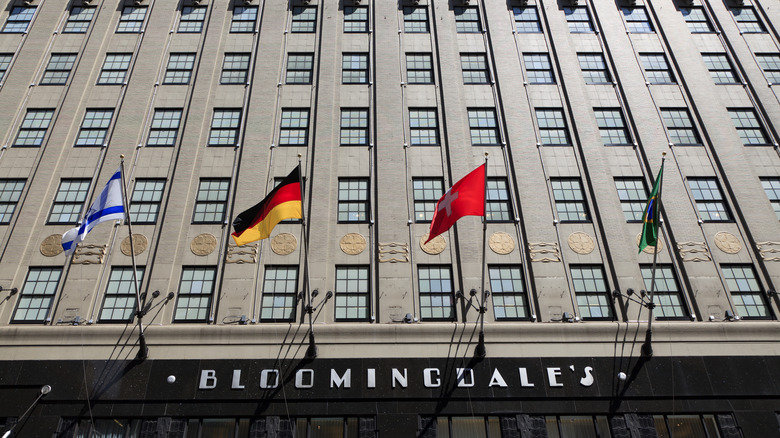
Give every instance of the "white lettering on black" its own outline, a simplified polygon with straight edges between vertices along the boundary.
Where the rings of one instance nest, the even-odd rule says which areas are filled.
[[[367,370],[367,387],[370,388],[376,388],[376,370],[372,368],[368,369]]]
[[[216,374],[215,370],[202,370],[200,380],[199,389],[214,389],[217,383]]]
[[[332,388],[337,387],[335,388],[340,388],[343,383],[344,388],[351,388],[351,369],[348,369],[345,371],[343,376],[339,376],[336,370],[331,369],[331,374],[330,387]]]
[[[562,383],[558,383],[557,377],[561,375],[561,369],[558,367],[547,367],[547,373],[550,387],[562,387],[563,385]]]
[[[231,389],[245,389],[244,385],[240,383],[241,377],[241,370],[236,368],[233,372],[232,380]]]
[[[277,387],[279,383],[279,371],[276,369],[265,369],[261,371],[260,385],[259,383],[260,388],[265,389],[272,389]],[[271,380],[270,376],[273,375],[273,381],[274,382],[270,383]]]
[[[584,377],[580,379],[580,383],[582,386],[589,387],[594,383],[594,377],[592,373],[593,369],[593,368],[589,366],[584,368],[585,375]]]
[[[403,375],[398,369],[394,368],[392,370],[392,387],[395,388],[399,384],[400,386],[405,388],[408,387],[407,369],[405,367],[403,370]]]
[[[299,389],[303,389],[312,388],[314,383],[314,370],[310,369],[300,369],[296,374],[295,383],[295,387]],[[306,375],[306,379],[304,384],[304,375]]]
[[[471,368],[456,368],[457,377],[458,383],[458,387],[474,387],[475,383],[473,371]]]
[[[529,383],[528,377],[527,370],[526,368],[518,368],[520,376],[521,384],[522,387],[534,387],[534,383]]]
[[[435,368],[427,368],[423,370],[424,385],[427,388],[441,387],[441,381],[439,377],[440,373],[439,369]]]
[[[497,386],[505,388],[507,387],[506,381],[505,380],[501,374],[498,369],[494,369],[494,371],[489,384],[489,387]]]

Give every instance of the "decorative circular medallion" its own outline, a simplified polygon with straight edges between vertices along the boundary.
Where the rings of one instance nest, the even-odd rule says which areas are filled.
[[[739,253],[741,249],[741,245],[737,237],[731,233],[725,232],[718,232],[714,238],[715,243],[718,248],[725,253],[730,254],[734,254]]]
[[[505,255],[511,253],[515,247],[515,243],[513,238],[508,233],[502,232],[494,232],[489,238],[489,246],[493,252],[501,255]]]
[[[576,253],[582,255],[590,254],[595,248],[595,243],[592,237],[587,234],[583,232],[578,231],[570,234],[568,238],[568,246]]]
[[[366,248],[366,241],[365,237],[358,233],[350,233],[343,236],[340,241],[340,247],[343,252],[349,255],[356,255],[362,253]]]
[[[208,233],[204,233],[197,236],[192,240],[191,245],[191,250],[193,254],[200,256],[205,256],[211,253],[216,249],[217,241],[216,237],[213,235]]]
[[[653,254],[656,247],[652,246],[648,246],[644,248],[643,252],[649,254]],[[663,251],[664,247],[663,243],[659,236],[657,243],[658,248],[657,252],[660,253]],[[636,238],[636,243],[638,247],[641,240],[642,233],[639,233]]]
[[[271,248],[273,252],[279,255],[288,255],[292,253],[297,247],[298,242],[296,237],[289,233],[280,233],[274,237],[271,241]]]
[[[432,255],[436,255],[442,253],[446,247],[446,241],[443,236],[437,236],[430,241],[426,244],[424,243],[428,240],[429,233],[425,233],[421,238],[419,243],[422,250],[426,253]]]
[[[63,252],[63,249],[61,244],[62,240],[62,235],[57,234],[53,234],[44,239],[40,246],[40,250],[41,254],[47,257],[53,257]]]
[[[146,236],[141,234],[133,234],[133,248],[136,256],[143,253],[148,246],[148,240]],[[128,236],[121,242],[120,247],[121,252],[126,256],[131,256],[130,241],[130,237]]]

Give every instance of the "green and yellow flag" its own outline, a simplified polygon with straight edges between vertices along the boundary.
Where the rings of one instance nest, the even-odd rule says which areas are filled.
[[[663,161],[652,190],[643,214],[643,228],[641,238],[639,244],[639,254],[648,246],[656,246],[658,238],[658,234],[660,218],[660,190],[663,173]]]

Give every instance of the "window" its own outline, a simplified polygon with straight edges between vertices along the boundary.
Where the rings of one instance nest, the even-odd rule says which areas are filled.
[[[468,113],[471,141],[473,146],[492,145],[499,145],[499,134],[496,119],[496,114],[494,109],[469,109]]]
[[[602,109],[594,109],[595,115],[604,146],[619,145],[631,145],[631,140],[622,115],[620,108],[606,108]]]
[[[0,81],[2,81],[10,65],[11,61],[13,57],[13,54],[4,54],[0,53]]]
[[[291,33],[314,33],[316,26],[317,10],[316,6],[307,6],[305,7],[293,7],[292,16]]]
[[[93,17],[96,9],[95,7],[83,7],[75,6],[71,8],[69,16],[62,30],[63,33],[86,33]]]
[[[338,222],[368,222],[369,198],[368,192],[369,186],[369,180],[366,178],[340,178],[338,184]]]
[[[407,83],[412,84],[433,84],[433,73],[432,58],[431,54],[418,53],[414,54],[406,53]]]
[[[409,109],[410,127],[410,138],[412,146],[439,145],[438,129],[437,114],[435,109]]]
[[[302,146],[306,146],[308,143],[309,109],[283,109],[281,123],[279,145]]]
[[[125,6],[122,11],[116,32],[119,33],[136,33],[140,32],[147,12],[147,6]]]
[[[422,320],[450,320],[454,319],[453,292],[451,269],[449,266],[424,266],[418,266],[418,280],[420,299],[420,312]]]
[[[25,33],[36,11],[36,6],[31,6],[29,7],[13,7],[5,24],[2,29],[2,33]]]
[[[76,141],[75,146],[102,146],[107,135],[108,129],[110,125],[114,110],[112,109],[87,109]]]
[[[771,315],[764,300],[763,291],[761,286],[756,278],[754,270],[751,265],[721,265],[727,287],[731,295],[738,315],[742,318],[751,318],[760,319],[769,318]]]
[[[177,296],[178,296],[175,311],[174,322],[206,322],[208,321],[216,274],[216,268],[210,267],[183,267],[181,279]]]
[[[195,60],[195,53],[172,53],[169,58],[163,82],[163,84],[189,84]]]
[[[338,321],[345,321],[364,320],[368,319],[369,301],[369,270],[367,266],[345,266],[336,268],[335,297],[335,319]]]
[[[25,282],[21,291],[18,303],[11,322],[26,323],[45,322],[53,301],[61,274],[62,268],[58,267],[30,267]]]
[[[90,179],[63,179],[60,183],[58,190],[55,196],[51,212],[48,219],[48,224],[74,224],[78,223],[83,205],[86,200],[90,184]]]
[[[758,145],[768,145],[769,143],[766,134],[757,117],[755,111],[752,109],[728,109],[729,113],[737,131],[745,146]]]
[[[477,33],[481,32],[481,26],[477,7],[455,7],[454,10],[456,25],[456,29],[458,33]]]
[[[611,300],[607,284],[604,277],[603,267],[594,265],[587,266],[571,266],[570,269],[580,317],[585,320],[590,319],[612,319],[612,310],[610,302]]]
[[[340,145],[368,145],[368,109],[341,109],[341,116]]]
[[[546,53],[527,53],[523,55],[524,63],[529,84],[554,84],[555,80],[549,55]]]
[[[778,219],[780,221],[780,178],[761,178],[762,185],[768,197]],[[0,199],[4,196],[0,194]],[[1,190],[0,193],[3,193]]]
[[[26,182],[24,179],[0,179],[0,225],[5,224],[9,224],[14,213],[18,202],[20,198]]]
[[[295,305],[297,301],[297,290],[298,270],[298,266],[267,266],[265,270],[265,275],[263,284],[260,319],[267,322],[284,321],[292,321],[295,315]]]
[[[248,74],[250,58],[250,54],[246,53],[226,53],[224,58],[221,76],[221,84],[246,84]]]
[[[578,59],[586,84],[607,84],[611,83],[611,76],[608,70],[603,54],[599,53],[578,53]]]
[[[757,54],[756,57],[760,66],[763,70],[768,82],[774,84],[780,83],[780,54]]]
[[[487,178],[486,199],[486,206],[485,217],[486,221],[495,222],[512,221],[512,212],[506,178]]]
[[[551,178],[551,184],[558,217],[561,222],[589,222],[590,218],[579,178]]]
[[[702,54],[703,60],[716,84],[738,84],[740,83],[732,66],[726,54]]]
[[[225,217],[226,206],[227,202],[230,180],[228,179],[216,179],[204,178],[200,180],[192,223],[215,224],[222,223]]]
[[[671,142],[676,145],[700,145],[701,143],[697,132],[691,120],[687,109],[683,108],[681,109],[661,109],[662,114],[667,131]]]
[[[206,6],[184,6],[181,12],[181,16],[177,31],[180,33],[197,33],[201,32],[205,19],[207,8]]]
[[[31,146],[36,147],[41,145],[48,129],[54,113],[53,109],[28,109],[13,145],[14,147],[27,146]]]
[[[159,212],[166,180],[164,179],[136,179],[133,192],[131,199],[129,211],[132,224],[155,224],[157,220]]]
[[[364,6],[344,6],[344,24],[343,31],[346,33],[357,33],[368,32],[368,26],[369,22],[368,15],[368,8]]]
[[[78,54],[69,53],[65,54],[55,54],[57,53],[51,55],[51,57],[44,73],[40,81],[40,85],[62,85],[66,84]]]
[[[403,8],[404,28],[404,32],[409,33],[429,33],[428,14],[427,8],[422,6],[416,6],[412,7],[406,6]]]
[[[521,33],[538,33],[542,32],[540,21],[537,9],[535,6],[527,6],[523,7],[514,7],[513,9],[516,32]]]
[[[413,181],[413,192],[414,206],[415,222],[420,223],[431,222],[434,214],[436,205],[438,201],[444,193],[442,178],[415,178]],[[778,192],[780,194],[780,187]]]
[[[286,77],[286,84],[312,84],[313,59],[313,54],[293,54],[288,55]]]
[[[647,53],[639,55],[644,68],[647,82],[654,84],[672,84],[676,83],[670,67],[669,66],[664,53]]]
[[[136,268],[136,280],[133,279],[133,267],[112,267],[99,318],[100,322],[128,322],[132,320],[136,307],[136,297],[135,280],[140,287],[146,267],[140,266]]]
[[[731,8],[731,11],[735,18],[739,29],[743,33],[763,33],[767,31],[764,26],[753,7],[742,7],[738,8]]]
[[[461,65],[464,84],[485,84],[489,82],[490,75],[489,75],[486,57],[484,54],[460,54]]]
[[[706,222],[727,221],[731,221],[731,216],[716,178],[689,178],[688,183],[694,198],[701,219]]]
[[[256,19],[257,19],[258,7],[249,5],[251,6],[234,6],[233,11],[233,16],[230,31],[232,33],[250,33],[254,31]]]
[[[132,54],[107,54],[100,74],[97,83],[99,85],[108,85],[123,84],[132,58]]]
[[[368,83],[368,54],[362,53],[346,53],[342,55],[342,84],[364,84]]]
[[[642,178],[616,178],[615,181],[617,192],[625,218],[626,222],[642,222],[648,196]]]
[[[492,265],[488,267],[493,311],[496,320],[510,320],[525,319],[529,317],[528,312],[528,307],[521,267],[517,265]]]
[[[568,7],[564,8],[564,11],[570,32],[575,33],[589,33],[594,31],[594,30],[587,7],[583,6],[579,7]]]
[[[569,145],[571,144],[564,116],[563,111],[559,109],[535,109],[540,135],[542,145]]]
[[[681,6],[680,10],[691,33],[704,33],[713,32],[713,28],[702,7],[682,8]]]
[[[645,7],[623,7],[621,9],[626,21],[628,30],[633,33],[653,33],[654,29],[647,14]]]
[[[672,265],[656,265],[654,294],[653,299],[655,306],[654,317],[658,319],[683,318],[688,316],[685,306],[683,302],[680,290]],[[652,265],[642,265],[640,267],[644,282],[645,289],[649,292],[651,289],[651,283],[653,278],[652,271]]]
[[[147,142],[147,146],[175,146],[182,113],[182,109],[155,109]]]

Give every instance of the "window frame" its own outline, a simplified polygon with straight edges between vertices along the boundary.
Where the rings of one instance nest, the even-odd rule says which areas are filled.
[[[87,178],[62,178],[52,201],[52,205],[47,220],[46,225],[76,225],[81,218],[85,203],[90,192],[91,184],[91,179]],[[67,214],[71,220],[62,220],[63,211],[55,212],[58,206],[64,207],[69,206],[70,208]],[[77,184],[80,186],[75,190],[70,190],[70,186],[62,193],[64,184]],[[60,219],[53,219],[56,214]],[[68,199],[74,197],[74,199]]]
[[[365,177],[340,177],[337,182],[338,186],[337,195],[337,223],[341,224],[352,223],[369,223],[371,216],[371,183],[369,178]],[[355,219],[352,219],[353,215],[357,215]],[[342,198],[344,192],[347,196]],[[352,186],[357,183],[357,187]]]
[[[593,85],[612,84],[612,76],[609,70],[603,53],[599,52],[577,52],[578,62],[582,71],[584,80],[587,85]]]
[[[183,108],[155,108],[150,126],[149,132],[147,137],[146,146],[151,147],[174,147],[178,139],[178,134],[181,124],[181,119],[183,112]],[[169,113],[179,113],[174,122],[174,118],[164,116]],[[159,142],[158,139],[166,139],[166,142]],[[168,135],[158,135],[163,133],[168,133]],[[172,137],[169,133],[173,133]]]
[[[232,147],[238,145],[242,122],[242,108],[214,108],[209,133],[208,146],[213,147]]]
[[[463,80],[464,85],[481,84],[489,84],[491,80],[490,70],[486,54],[484,53],[460,53],[460,62]],[[474,80],[475,77],[479,77],[480,72],[484,76],[484,80]],[[474,68],[475,65],[479,68]]]
[[[467,109],[467,115],[469,126],[471,146],[496,146],[501,144],[502,139],[498,124],[497,112],[494,108],[481,108],[471,107]]]
[[[0,83],[3,83],[8,70],[13,59],[14,55],[13,53],[0,53]]]
[[[647,201],[649,195],[643,177],[614,177],[616,192],[625,218],[627,223],[642,223]],[[624,183],[631,182],[634,187],[629,187],[625,185],[621,186],[618,185],[619,182]],[[626,215],[631,212],[631,219]],[[640,191],[638,185],[641,186],[641,193]]]
[[[369,321],[371,305],[371,278],[369,265],[336,265],[335,269],[334,294],[334,321],[339,322],[352,322]],[[339,317],[340,306],[342,311],[348,314],[350,309],[358,308],[358,313],[362,311],[365,315],[352,317],[346,316]],[[356,299],[358,303],[354,305],[340,305],[340,302],[347,301],[347,303]],[[350,271],[357,271],[358,278],[349,278]],[[340,273],[345,273],[348,278],[340,278]],[[357,286],[357,291],[354,290],[354,286]],[[344,287],[349,290],[341,290]],[[364,299],[365,303],[359,303]],[[360,286],[365,285],[364,289]]]
[[[609,282],[602,264],[570,264],[569,268],[572,284],[572,289],[574,293],[577,304],[577,313],[582,320],[593,321],[612,321],[616,319],[616,315],[610,291]],[[586,317],[582,310],[583,305],[580,302],[580,298],[590,298],[593,297],[604,298],[603,301],[600,299],[597,307],[603,312],[604,308],[608,309],[608,314],[600,316],[591,316],[593,308],[590,302],[587,305],[589,315]],[[600,280],[604,286],[602,290],[589,290],[588,284],[591,280],[597,288]],[[588,277],[576,274],[584,274],[586,269],[591,273],[595,274],[597,269],[600,276],[598,279],[595,275]],[[583,290],[578,290],[578,283],[582,282]]]
[[[266,322],[274,323],[279,322],[291,322],[295,320],[298,301],[299,273],[300,270],[298,265],[265,265],[264,268],[259,319],[261,323]],[[268,275],[271,270],[276,274],[278,270],[284,269],[288,278],[279,279],[276,277],[269,279]],[[267,287],[271,281],[275,286],[278,279],[282,282],[285,290],[277,292],[276,287],[269,291]],[[291,300],[289,306],[285,305],[281,307],[275,305],[268,307],[267,304],[269,301],[274,305],[279,298],[283,301]],[[275,311],[279,309],[289,312],[289,316],[285,316],[279,317]],[[265,312],[270,309],[271,314],[268,316],[264,316]],[[290,273],[294,273],[294,279],[289,278]],[[290,288],[290,281],[292,281],[292,288]]]
[[[441,143],[439,133],[438,111],[437,108],[418,108],[409,108],[410,140],[410,146],[440,146]],[[423,119],[419,117],[413,117],[413,113],[419,114],[424,112],[429,114]],[[433,138],[434,143],[420,143],[419,140],[423,138],[428,139]],[[419,134],[424,132],[433,134],[433,136],[427,135],[420,137]],[[429,125],[431,121],[435,124],[432,128]],[[424,124],[420,124],[421,120],[425,122]],[[432,113],[433,118],[429,117]]]
[[[285,74],[285,84],[292,85],[307,85],[312,83],[314,60],[314,53],[289,53],[287,56],[287,60]],[[296,75],[299,73],[303,73],[302,80]],[[302,63],[305,68],[299,68]]]
[[[687,177],[687,184],[697,209],[697,214],[704,223],[734,222],[734,218],[729,207],[727,199],[724,197],[723,192],[717,177]],[[719,214],[724,213],[727,218],[721,219],[711,219],[712,212]],[[702,197],[705,188],[700,185],[704,182],[708,184],[706,188],[709,195]],[[705,211],[710,218],[705,219],[701,214]],[[706,206],[709,205],[717,207],[718,203],[722,207],[713,209]],[[692,185],[696,181],[696,188]]]
[[[233,11],[230,29],[229,33],[253,33],[255,30],[259,9],[258,5],[233,5]],[[244,15],[249,11],[255,11],[249,14],[253,19],[246,19]],[[251,22],[250,26],[246,25]]]
[[[754,108],[727,108],[731,119],[739,136],[742,141],[744,146],[771,146],[772,144],[766,131]],[[757,143],[750,139],[759,139]],[[752,135],[747,135],[752,132]]]
[[[550,177],[550,184],[556,209],[556,216],[560,223],[588,223],[592,222],[592,217],[590,214],[586,194],[580,177]],[[578,190],[579,199],[576,193],[571,193],[575,196],[570,199],[564,195],[561,199],[556,195],[556,191],[573,191]],[[581,207],[574,210],[569,210],[567,206],[563,211],[568,217],[562,220],[562,211],[560,206],[566,206],[567,204],[580,205]],[[564,187],[562,184],[567,182],[576,183],[578,187]],[[585,218],[573,220],[568,218],[572,213]]]
[[[479,14],[479,10],[477,6],[454,6],[453,10],[457,33],[482,33],[482,26]],[[467,13],[467,11],[473,11],[476,18],[468,17],[470,19],[463,18]],[[476,23],[475,28],[473,23]]]
[[[167,182],[167,178],[137,178],[134,182],[132,195],[130,196],[129,209],[128,213],[132,224],[137,225],[152,225],[156,224],[159,217],[162,202],[165,192],[165,187]],[[142,220],[137,219],[142,214],[148,219]],[[149,183],[155,186],[151,189],[147,189]],[[138,208],[144,208],[145,211],[141,212]],[[154,217],[152,221],[147,218],[151,216]],[[144,187],[138,187],[144,183]]]
[[[702,146],[703,144],[700,136],[688,109],[683,107],[679,108],[660,108],[661,113],[665,128],[669,136],[669,141],[676,146]],[[682,138],[678,133],[686,132],[685,138],[694,137],[694,143],[676,141]],[[681,117],[683,114],[685,117]]]
[[[645,77],[646,82],[650,84],[661,85],[672,85],[677,84],[677,79],[669,63],[666,53],[662,52],[646,52],[639,53],[640,61]],[[659,61],[663,61],[663,67]]]
[[[228,198],[230,193],[230,178],[218,178],[211,177],[207,178],[200,178],[198,188],[196,194],[191,222],[193,224],[223,224],[226,220]],[[204,184],[213,184],[211,183],[225,184],[225,187],[218,186],[214,188],[204,187]],[[222,218],[207,220],[205,216],[214,216],[220,213]],[[212,199],[208,199],[208,192],[214,191],[216,198]],[[219,197],[220,192],[224,192],[224,198]],[[206,199],[200,199],[203,195]],[[198,219],[199,215],[204,217]],[[217,212],[221,209],[221,213]]]
[[[570,7],[564,7],[563,10],[570,33],[594,33],[595,30],[590,12],[587,6],[574,6]],[[582,17],[582,11],[585,11],[585,18]],[[587,23],[587,26],[583,26],[583,23]]]
[[[121,85],[126,84],[127,74],[133,61],[132,53],[107,53],[104,59],[104,62],[97,80],[96,85]]]
[[[176,33],[201,33],[205,22],[208,9],[208,5],[196,5],[188,5],[182,6],[179,16]]]
[[[633,6],[629,7],[623,6],[621,9],[626,25],[627,30],[631,33],[641,33],[648,34],[655,33],[655,28],[647,12],[647,9],[643,6]],[[641,13],[636,17],[632,16],[639,11]]]
[[[419,6],[403,6],[402,10],[404,27],[403,28],[404,33],[430,33],[430,29],[428,9],[427,7],[418,5]],[[417,17],[417,13],[421,12],[425,19]],[[420,23],[424,23],[421,27]]]
[[[339,146],[369,146],[369,109],[364,107],[360,108],[342,107],[340,110],[340,131]],[[359,117],[354,119],[352,115],[356,113]],[[345,119],[345,113],[349,116]],[[357,138],[357,142],[351,140]],[[356,138],[353,134],[358,134]]]
[[[767,29],[761,18],[758,14],[756,9],[752,6],[746,5],[747,6],[733,7],[729,7],[730,10],[740,32],[741,33],[766,33]],[[748,15],[752,15],[753,20],[746,16],[747,19],[739,19],[743,12],[744,11],[749,11]],[[750,25],[744,24],[746,23],[753,23]]]
[[[417,283],[420,311],[420,320],[424,322],[433,321],[433,322],[450,321],[455,321],[456,315],[454,289],[454,283],[451,265],[441,264],[417,264]],[[439,281],[441,287],[437,290],[431,287],[430,281],[428,281],[427,287],[423,287],[423,280]],[[430,274],[434,269],[439,270],[439,275],[445,270],[448,274],[446,278],[441,275],[437,277],[431,277]],[[433,316],[433,310],[438,309],[444,311],[449,310],[449,315]],[[443,302],[439,305],[434,305],[435,298],[439,298]],[[424,297],[428,297],[429,304],[424,306]],[[428,274],[424,280],[422,275],[423,271],[427,271]],[[445,286],[449,283],[449,291]],[[446,301],[449,301],[449,306],[446,306]],[[429,312],[430,316],[426,316]]]
[[[90,6],[84,5],[78,6],[74,4],[69,11],[69,16],[62,28],[62,33],[86,33],[93,19],[97,8],[94,6]],[[85,11],[91,11],[86,15],[90,16],[88,20],[84,19],[81,14]],[[79,12],[74,13],[75,10],[79,10]]]
[[[426,52],[407,52],[405,55],[406,79],[406,84],[419,85],[434,84],[434,66],[432,53]],[[426,76],[430,76],[430,79],[426,81]],[[428,64],[426,69],[426,63]]]
[[[761,177],[760,179],[763,188],[770,202],[776,215],[778,220],[780,221],[780,177]]]
[[[292,146],[307,147],[309,142],[310,112],[309,108],[282,108],[279,132],[279,146]],[[300,139],[304,140],[300,143],[290,143],[289,139]],[[296,114],[305,115],[305,117],[289,117]],[[292,136],[288,135],[293,133],[298,135]],[[303,132],[303,136],[299,135]]]
[[[369,84],[370,66],[369,54],[366,52],[344,52],[342,55],[342,64],[341,84],[349,85],[362,84]]]
[[[712,24],[704,11],[704,8],[700,6],[693,6],[689,7],[680,7],[679,9],[691,33],[713,33],[714,31]],[[703,29],[700,23],[704,23],[707,30],[700,30]],[[698,14],[700,11],[702,20]],[[699,11],[695,14],[694,16],[694,11]]]
[[[86,108],[76,140],[73,147],[101,147],[105,144],[109,129],[111,128],[115,111],[113,108]],[[93,121],[98,121],[97,126],[92,126]],[[89,117],[90,115],[98,116],[100,117]],[[94,142],[99,138],[99,143]],[[98,134],[96,137],[93,133]]]
[[[9,225],[12,219],[25,188],[27,180],[23,178],[0,178],[0,225]]]
[[[222,85],[246,85],[249,79],[248,74],[249,74],[251,59],[251,53],[241,52],[226,52],[223,57],[222,70],[221,68],[220,83]],[[238,75],[235,77],[232,75]]]
[[[98,318],[98,323],[128,323],[132,321],[137,308],[135,288],[133,282],[133,266],[112,266],[104,294]],[[114,306],[110,308],[112,317],[116,313],[117,309],[121,309],[128,314],[123,318],[115,318],[117,317],[104,318],[104,314],[107,302],[112,299],[118,301],[124,300],[126,306]],[[144,266],[136,266],[136,274],[139,290],[143,281],[144,275],[146,270]],[[115,279],[115,272],[120,277]],[[133,304],[128,307],[129,302]]]
[[[182,266],[182,269],[176,296],[177,300],[173,312],[172,323],[206,323],[210,321],[216,280],[217,268],[213,266]],[[180,305],[183,299],[194,299],[192,297],[200,295],[206,297],[207,306],[190,307],[188,303],[184,313],[186,315],[188,309],[205,309],[206,313],[202,318],[180,318]],[[203,286],[210,282],[210,291],[206,293],[192,293],[192,284],[188,288],[188,292],[182,289],[185,283],[185,275],[189,271],[193,277],[186,280],[191,283],[200,282],[202,283],[197,290],[204,290]],[[194,275],[199,272],[204,273],[203,278],[195,279]],[[206,276],[209,272],[213,275],[209,281]]]
[[[523,60],[523,66],[525,69],[528,84],[555,84],[557,83],[551,59],[549,53],[545,52],[522,52]]]
[[[38,324],[46,322],[59,286],[59,282],[62,278],[62,267],[54,266],[29,266],[24,284],[20,291],[10,322],[12,324]],[[48,306],[45,307],[41,306],[36,307],[38,315],[43,311],[44,313],[42,318],[32,319],[17,319],[22,303],[26,301],[30,302],[41,296],[40,300],[48,300]],[[38,293],[38,279],[42,273],[48,274],[48,278],[43,281],[43,293]],[[31,277],[34,271],[38,273],[34,282],[31,286]],[[58,277],[53,282],[51,278],[54,273]],[[32,307],[24,307],[25,311],[29,311]]]
[[[537,7],[534,5],[529,5],[525,6],[513,6],[513,14],[515,26],[514,29],[515,33],[542,33],[542,26]],[[524,14],[529,11],[533,11],[531,19],[524,19]],[[529,31],[530,28],[527,23],[535,23],[536,25],[534,31]]]
[[[655,310],[653,316],[655,320],[690,320],[690,312],[674,268],[673,264],[657,264],[656,269],[654,293],[654,297]],[[640,271],[642,275],[644,288],[648,293],[651,289],[652,271],[653,264],[640,264]],[[666,316],[666,310],[671,308],[673,312],[677,312],[673,303],[673,298],[677,298],[679,302],[679,307],[680,315]],[[668,287],[670,282],[674,285],[673,289]],[[659,311],[663,312],[660,316]],[[664,286],[664,290],[660,289]]]
[[[124,6],[120,15],[115,33],[139,33],[142,31],[148,10],[147,6]],[[140,14],[140,20],[138,17]]]
[[[77,59],[78,55],[77,53],[52,53],[47,64],[47,66],[39,82],[39,85],[47,86],[66,85],[68,81],[74,65]]]
[[[23,34],[28,32],[33,18],[36,12],[37,6],[13,6],[0,32],[1,33]],[[25,23],[23,30],[21,27],[21,23]]]
[[[726,53],[702,53],[702,58],[705,65],[710,73],[715,85],[741,85],[741,81],[736,72],[731,61],[728,57]]]
[[[445,192],[444,187],[444,182],[442,177],[416,177],[412,179],[412,194],[415,223],[430,223],[432,221],[438,201]]]
[[[343,29],[343,33],[367,33],[369,30],[369,6],[359,5],[346,6],[346,4],[343,9],[343,20],[344,18]],[[357,19],[351,17],[357,13],[360,15]]]
[[[56,109],[38,108],[28,108],[20,125],[13,143],[11,147],[40,147],[43,143],[46,137]],[[24,132],[25,135],[23,143],[19,143]],[[31,138],[26,134],[34,134]],[[34,139],[32,143],[28,143],[30,139]],[[41,115],[46,117],[37,117]]]
[[[526,321],[531,319],[532,312],[530,308],[529,298],[526,289],[525,275],[521,264],[488,264],[488,280],[490,285],[491,297],[491,303],[493,310],[493,315],[494,321]],[[512,316],[499,316],[496,310],[510,308],[507,304],[510,300],[514,302],[513,307],[518,315]],[[502,302],[497,305],[497,298],[501,298]],[[504,278],[504,274],[509,274],[508,278]],[[519,283],[521,290],[516,290]],[[506,315],[506,310],[504,310],[502,315]],[[498,277],[494,277],[494,273],[498,274]],[[515,277],[514,274],[519,274],[519,277]]]
[[[318,15],[317,6],[314,6],[293,6],[291,13],[290,33],[316,33],[317,15]],[[313,17],[309,18],[313,10]],[[301,18],[295,18],[297,17],[303,17]]]
[[[514,212],[512,204],[511,195],[509,188],[508,178],[503,176],[498,177],[488,177],[487,180],[485,206],[485,221],[491,223],[510,223],[514,222]],[[499,218],[493,218],[497,214]]]
[[[599,130],[600,135],[604,146],[633,146],[633,140],[630,132],[626,124],[624,116],[620,107],[598,107],[593,109]],[[621,141],[616,143],[610,139],[622,137]],[[617,133],[617,135],[610,134],[613,132]],[[611,115],[608,119],[607,115]],[[607,134],[605,137],[605,131]]]
[[[537,122],[537,128],[539,132],[539,138],[542,146],[572,146],[572,140],[568,129],[568,125],[565,114],[562,108],[538,107],[534,109],[534,115]],[[566,141],[562,143],[556,141],[550,142],[551,139],[560,139],[562,138]],[[553,137],[549,133],[559,133]],[[552,118],[546,117],[546,115],[554,115]],[[540,117],[540,115],[545,115],[545,117]]]
[[[192,75],[197,57],[196,53],[188,52],[172,52],[169,55],[165,73],[163,79],[163,85],[189,85]],[[186,80],[183,80],[184,76],[181,75],[186,72]],[[180,68],[182,65],[186,67],[189,63],[189,68]],[[185,56],[187,59],[181,60],[179,59]]]
[[[740,318],[751,320],[769,320],[773,319],[774,315],[767,299],[765,290],[760,278],[757,277],[755,267],[751,264],[725,263],[720,265],[726,287],[731,296],[734,307]],[[764,310],[766,314],[761,316],[749,315],[744,300],[745,296],[759,297]],[[734,269],[739,269],[744,273],[748,270],[752,275],[752,279],[745,276],[737,278],[729,275],[734,273]],[[756,289],[751,289],[743,290],[740,285],[745,281],[748,287],[751,282],[755,283]],[[745,307],[745,312],[740,311],[740,307]],[[738,297],[741,304],[736,302]],[[737,287],[732,289],[732,284]],[[757,306],[757,303],[752,304]]]
[[[780,53],[757,53],[755,54],[757,62],[762,70],[769,84],[780,84]]]

